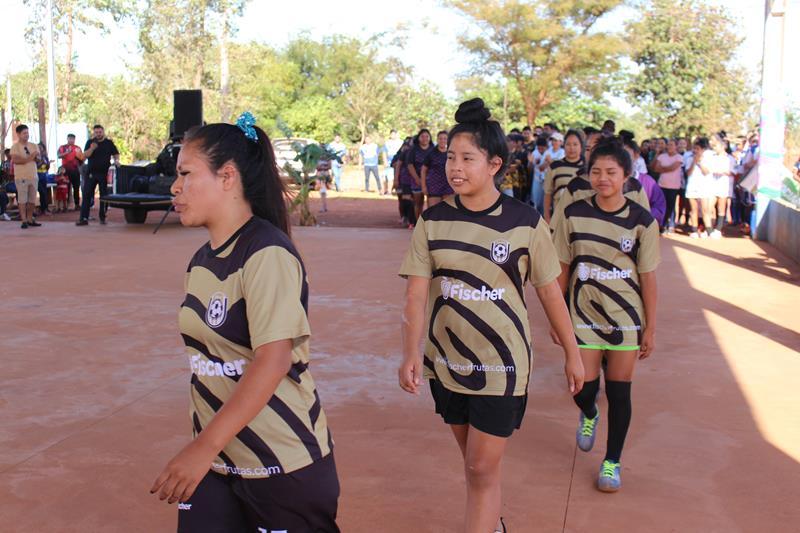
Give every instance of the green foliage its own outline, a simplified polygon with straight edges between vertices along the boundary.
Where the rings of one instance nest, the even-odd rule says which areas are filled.
[[[319,141],[326,141],[334,137],[338,124],[334,100],[320,95],[315,95],[298,100],[293,103],[280,115],[295,136],[309,138]]]
[[[564,131],[571,128],[579,129],[591,125],[599,128],[606,119],[616,120],[618,113],[612,109],[606,100],[602,98],[594,98],[574,91],[558,101],[544,108],[540,116],[540,123],[552,123],[557,125]]]
[[[651,0],[645,4],[641,20],[630,23],[628,29],[633,52],[632,59],[638,66],[638,71],[627,86],[628,94],[645,113],[649,125],[662,135],[685,136],[722,129],[739,132],[743,126],[742,119],[753,107],[753,97],[745,70],[732,62],[730,51],[741,44],[743,38],[736,33],[736,26],[727,9],[691,0]]]
[[[303,146],[299,143],[294,143],[293,147],[297,154],[294,160],[301,163],[301,169],[297,170],[287,163],[283,168],[291,179],[290,198],[290,210],[299,212],[300,226],[312,226],[316,224],[316,220],[309,207],[308,200],[311,192],[314,188],[316,180],[314,176],[318,164],[323,160],[338,160],[338,155],[319,144],[313,143]]]
[[[473,74],[483,77],[487,74],[497,74],[516,83],[526,113],[527,123],[535,124],[542,110],[561,99],[575,89],[597,94],[606,86],[607,73],[616,70],[618,56],[624,48],[624,43],[618,35],[595,31],[595,24],[601,17],[623,3],[623,0],[544,0],[534,3],[522,0],[448,0],[447,4],[467,17],[472,26],[466,30],[458,40],[474,58]]]

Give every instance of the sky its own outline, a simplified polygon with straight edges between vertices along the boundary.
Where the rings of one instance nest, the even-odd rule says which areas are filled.
[[[341,0],[335,4],[321,0],[304,0],[302,14],[298,14],[293,2],[274,2],[266,0],[251,0],[244,17],[238,22],[239,30],[235,39],[243,41],[256,40],[280,47],[303,30],[319,36],[340,33],[362,37],[396,30],[399,24],[406,24],[408,41],[404,50],[387,50],[414,68],[416,81],[428,80],[438,85],[447,96],[455,96],[454,79],[469,68],[469,57],[457,47],[457,37],[464,27],[464,23],[434,0],[404,0],[400,2]],[[129,27],[114,28],[109,37],[101,37],[97,32],[77,36],[76,45],[78,71],[96,75],[123,75],[130,66],[138,64],[135,29]],[[33,55],[24,41],[24,29],[27,23],[28,11],[22,0],[0,0],[0,12],[4,21],[3,60],[0,60],[0,75],[27,69]],[[763,2],[759,0],[696,0],[726,5],[738,20],[745,39],[743,46],[735,54],[738,61],[757,76],[762,53],[763,17]],[[800,33],[790,29],[800,27],[800,0],[787,0],[791,7],[787,15],[787,50],[800,50]],[[617,28],[636,15],[635,10],[624,8],[600,22],[604,28]],[[788,87],[800,87],[800,69],[788,69]],[[800,104],[800,89],[789,96]]]

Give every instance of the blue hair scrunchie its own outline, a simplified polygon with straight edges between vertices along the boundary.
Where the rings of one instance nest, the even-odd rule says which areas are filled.
[[[256,142],[258,141],[257,133],[254,127],[256,123],[256,118],[248,111],[246,111],[241,114],[237,120],[236,125],[245,135],[249,140]]]

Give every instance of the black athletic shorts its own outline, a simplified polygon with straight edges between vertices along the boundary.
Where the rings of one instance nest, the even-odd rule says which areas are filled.
[[[209,471],[188,501],[179,504],[178,533],[340,533],[336,523],[338,500],[340,489],[334,459],[332,453],[308,466],[293,472],[260,479],[248,479]]]
[[[527,395],[521,396],[498,396],[470,395],[451,391],[443,386],[440,381],[431,379],[430,384],[431,393],[434,399],[436,412],[441,415],[445,423],[453,425],[461,425],[468,424],[483,432],[500,437],[509,437],[515,429],[519,429],[526,409]]]

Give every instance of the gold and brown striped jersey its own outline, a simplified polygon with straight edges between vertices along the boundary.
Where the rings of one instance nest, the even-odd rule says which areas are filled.
[[[640,286],[640,274],[654,271],[660,262],[658,225],[647,209],[627,198],[623,207],[614,212],[605,212],[597,205],[595,196],[573,202],[564,209],[564,217],[553,237],[560,262],[569,266],[569,280],[567,298],[574,330],[579,346],[586,348],[617,350],[635,350],[639,347],[643,330],[646,325]]]
[[[215,472],[250,478],[261,478],[294,471],[325,457],[331,452],[333,444],[314,381],[308,369],[310,328],[307,316],[308,288],[305,268],[290,239],[276,227],[263,219],[253,217],[217,250],[207,244],[197,251],[189,265],[186,278],[186,296],[179,314],[179,325],[189,357],[191,372],[191,419],[195,436],[204,429],[233,393],[238,382],[254,359],[256,348],[269,343],[287,339],[293,340],[292,366],[277,388],[273,396],[255,418],[226,445],[212,465]]]
[[[549,169],[545,175],[544,186],[544,193],[552,195],[552,205],[554,206],[559,203],[565,189],[571,181],[575,178],[586,174],[583,161],[571,162],[562,159],[551,164]]]
[[[524,292],[526,281],[539,288],[555,280],[561,271],[551,239],[548,226],[533,207],[501,194],[493,206],[480,212],[470,211],[462,205],[458,196],[435,205],[423,213],[414,231],[410,248],[400,269],[401,277],[418,276],[431,279],[428,302],[429,323],[424,355],[424,377],[439,380],[448,390],[471,395],[520,396],[527,393],[532,357],[530,329]]]
[[[554,204],[553,215],[550,221],[551,231],[556,232],[559,224],[563,219],[564,210],[567,206],[576,201],[591,197],[595,192],[592,188],[588,176],[582,175],[571,180],[565,189],[563,189],[560,201]],[[631,177],[625,181],[623,188],[623,195],[643,207],[649,212],[650,206],[646,192],[638,179]]]

